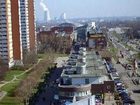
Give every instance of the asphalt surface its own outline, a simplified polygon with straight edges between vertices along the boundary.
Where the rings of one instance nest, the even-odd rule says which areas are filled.
[[[115,48],[116,46],[117,50],[118,48],[120,52],[121,50],[124,55],[124,58],[119,58],[119,62],[120,60],[121,64],[116,64],[116,62],[117,61],[113,60],[114,67],[118,70],[117,71],[119,74],[122,80],[127,88],[128,91],[131,97],[131,98],[135,100],[135,105],[140,105],[140,85],[137,85],[133,83],[135,82],[131,81],[136,78],[140,78],[140,77],[134,76],[133,78],[132,75],[132,70],[126,70],[122,65],[123,63],[124,65],[127,61],[128,63],[127,58],[129,58],[131,54],[130,55],[130,51],[129,51],[124,47],[125,46],[119,43],[118,42],[115,37],[114,38],[111,34],[109,37],[109,40],[110,38]],[[119,53],[118,51],[118,55],[120,55]]]
[[[49,79],[47,84],[44,90],[39,96],[37,101],[35,105],[52,105],[52,103],[54,100],[54,95],[57,94],[58,94],[57,84],[56,86],[55,81],[55,80],[59,78],[61,74],[62,70],[62,68],[56,68],[52,74],[51,73],[50,79]]]
[[[37,101],[35,105],[54,105],[52,104],[54,101],[54,95],[58,94],[58,88],[56,83],[55,82],[61,75],[63,68],[63,64],[64,66],[66,59],[67,61],[67,57],[59,57],[55,62],[57,63],[57,67],[51,74],[45,89],[39,96]]]
[[[127,70],[121,65],[123,64],[116,64],[116,61],[113,60],[114,67],[116,68],[118,73],[121,78],[121,79],[124,83],[127,88],[128,91],[132,99],[135,100],[135,105],[140,105],[140,93],[139,92],[135,92],[133,91],[139,90],[140,92],[140,85],[135,85],[132,80],[133,79],[138,77],[133,76],[135,77],[132,77],[132,73],[131,70]],[[126,62],[124,61],[122,60],[126,60],[121,58],[120,57],[120,62]],[[129,74],[130,72],[130,76]]]

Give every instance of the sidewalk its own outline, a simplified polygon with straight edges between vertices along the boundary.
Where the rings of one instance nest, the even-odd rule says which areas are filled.
[[[114,99],[114,95],[110,93],[106,93],[105,96],[105,101],[104,105],[116,105],[116,101]]]
[[[16,75],[13,77],[14,78],[8,81],[4,81],[0,83],[0,89],[4,86],[10,83],[12,83],[16,81],[17,80],[19,80],[17,78],[23,75],[28,72],[38,64],[42,59],[39,59],[37,63],[30,67],[30,68],[26,70],[22,73],[18,75]],[[2,94],[0,91],[0,100],[2,100],[5,96],[7,93],[6,91],[2,91]]]

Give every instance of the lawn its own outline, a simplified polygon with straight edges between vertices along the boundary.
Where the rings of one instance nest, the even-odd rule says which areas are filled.
[[[0,88],[1,91],[6,91],[7,93],[7,95],[0,101],[0,105],[20,105],[18,101],[17,101],[15,97],[13,97],[14,91],[17,87],[22,79],[26,78],[27,74],[19,75],[25,71],[15,70],[9,70],[6,74],[4,80],[5,81],[9,81],[13,79],[15,77],[13,76],[21,75],[17,77],[16,80],[12,81],[11,83],[7,83],[7,84]]]
[[[25,72],[21,70],[9,70],[6,74],[4,78],[4,81],[10,81],[16,76],[17,76],[15,80],[9,83],[8,83],[2,87],[0,89],[2,91],[6,91],[7,93],[7,95],[0,101],[0,105],[24,105],[21,103],[19,103],[17,99],[15,99],[17,98],[13,96],[13,94],[15,90],[18,86],[22,80],[28,76],[28,73],[26,73],[22,75],[19,75]],[[46,53],[44,54],[39,54],[38,57],[39,58],[43,60],[45,60],[49,58],[54,58],[68,56],[65,54],[54,54]],[[38,90],[35,89],[33,89],[33,93],[34,93]],[[43,81],[43,80],[44,79],[40,80]]]
[[[20,81],[18,80],[15,81],[11,83],[9,83],[5,85],[1,88],[2,91],[6,91],[8,96],[11,96],[12,95],[14,90],[15,90],[18,85]]]
[[[109,51],[112,55],[112,57],[116,60],[118,60],[117,53],[118,53],[118,49],[114,47],[112,43],[110,41],[109,43]]]
[[[7,96],[5,97],[0,101],[0,105],[25,105],[23,104],[18,102],[18,101],[15,97],[11,97]]]
[[[4,81],[9,81],[13,79],[14,77],[15,76],[20,74],[24,72],[25,71],[15,70],[9,70],[6,74],[4,78]]]
[[[20,80],[17,80],[11,83],[6,84],[6,85],[1,88],[2,91],[6,91],[7,93],[7,95],[0,101],[0,105],[21,105],[21,103],[19,103],[17,99],[12,95],[14,95],[14,91],[19,84],[20,82]]]
[[[65,54],[55,53],[49,54],[51,53],[45,53],[43,54],[38,54],[38,58],[40,59],[44,58],[43,59],[50,57],[48,56],[60,57],[64,57],[69,55]]]

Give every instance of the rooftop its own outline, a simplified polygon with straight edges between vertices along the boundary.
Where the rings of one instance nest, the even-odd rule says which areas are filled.
[[[97,76],[95,77],[100,76],[106,75],[106,69],[104,64],[102,60],[100,55],[96,55],[95,51],[88,51],[86,54],[86,56],[78,55],[75,56],[77,57],[75,58],[73,57],[75,57],[74,54],[72,59],[71,57],[71,55],[68,61],[67,60],[67,64],[64,69],[61,75],[62,77],[66,77],[66,76],[75,78],[78,77],[87,77],[88,75],[88,77],[92,76],[90,77]],[[84,58],[85,60],[85,62],[80,60],[80,59],[75,60],[77,59],[76,58],[79,58]]]

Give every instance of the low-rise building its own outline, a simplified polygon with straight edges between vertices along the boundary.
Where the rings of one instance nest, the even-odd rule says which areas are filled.
[[[57,26],[52,27],[51,30],[54,34],[55,33],[63,32],[67,34],[72,34],[74,30],[75,26],[71,23],[63,23],[61,24],[60,24]]]
[[[92,49],[100,49],[98,50],[103,49],[107,47],[107,42],[106,37],[102,32],[98,31],[95,29],[90,29],[87,33],[87,39],[88,47]]]
[[[83,99],[84,99],[93,95],[100,94],[103,96],[104,94],[109,92],[113,93],[115,89],[114,88],[114,81],[111,81],[108,77],[106,68],[102,59],[100,55],[95,51],[86,51],[86,48],[80,48],[80,50],[78,51],[71,51],[71,53],[68,60],[66,65],[65,66],[61,75],[61,77],[59,87],[59,96],[60,100],[73,100],[74,97],[76,100],[77,101]]]
[[[67,101],[66,100],[65,105],[96,105],[95,99],[95,95],[88,97],[79,101],[71,102]]]

